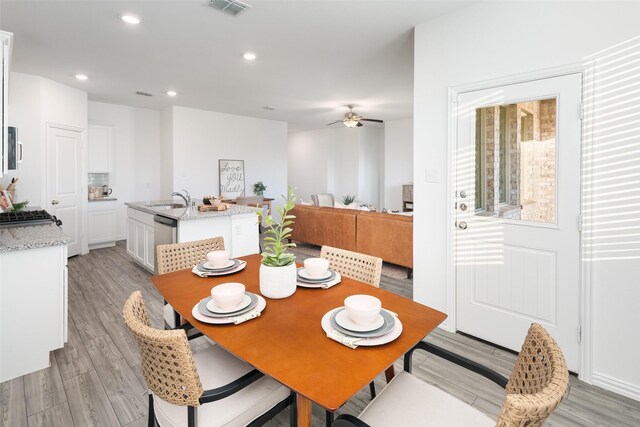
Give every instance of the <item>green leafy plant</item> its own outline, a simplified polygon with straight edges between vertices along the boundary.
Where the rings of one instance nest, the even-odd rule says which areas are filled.
[[[342,199],[342,201],[344,205],[348,205],[354,202],[356,202],[356,195],[344,195]]]
[[[19,211],[26,207],[28,205],[29,201],[28,200],[21,202],[13,203],[13,210],[15,211]]]
[[[265,222],[265,248],[262,254],[262,264],[266,266],[277,267],[282,267],[292,264],[295,260],[295,255],[287,251],[288,248],[295,247],[295,243],[285,243],[286,240],[290,238],[295,216],[288,213],[295,207],[296,197],[291,187],[288,187],[287,196],[282,196],[285,202],[284,206],[278,206],[277,209],[281,217],[280,221],[274,220],[272,216],[268,215],[264,218]],[[257,211],[258,216],[261,220],[263,216],[263,212]]]
[[[253,191],[255,195],[262,195],[264,191],[265,191],[267,187],[260,181],[259,181],[253,185]]]

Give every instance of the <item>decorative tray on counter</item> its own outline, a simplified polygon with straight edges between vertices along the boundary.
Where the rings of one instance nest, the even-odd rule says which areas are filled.
[[[198,210],[199,212],[220,211],[224,211],[228,209],[228,205],[223,203],[222,203],[217,206],[209,205],[200,205],[198,206]]]

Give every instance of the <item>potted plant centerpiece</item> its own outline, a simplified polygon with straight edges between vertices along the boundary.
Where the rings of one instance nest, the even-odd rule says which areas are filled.
[[[262,253],[262,259],[260,269],[260,293],[268,298],[279,299],[289,297],[295,292],[297,284],[297,272],[294,254],[288,252],[288,248],[295,247],[295,243],[284,243],[290,238],[295,216],[288,213],[294,208],[296,197],[291,187],[289,187],[287,193],[284,206],[276,207],[281,218],[278,222],[270,215],[265,216],[265,247]],[[257,211],[260,221],[263,215],[261,211]]]
[[[266,186],[260,181],[259,181],[253,185],[253,191],[256,196],[262,196],[264,191],[266,190]]]

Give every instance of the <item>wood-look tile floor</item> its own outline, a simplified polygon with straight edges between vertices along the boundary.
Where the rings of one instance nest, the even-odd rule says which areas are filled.
[[[136,344],[122,320],[121,309],[128,295],[135,290],[142,290],[155,326],[161,325],[161,299],[149,280],[150,275],[131,261],[125,251],[122,241],[116,247],[91,251],[89,255],[73,257],[69,261],[69,339],[65,347],[52,353],[51,367],[1,384],[0,407],[0,426],[12,427],[33,426],[108,426],[146,426],[147,403],[145,382],[140,369],[140,361]],[[572,377],[567,397],[545,425],[552,426],[640,426],[640,403],[583,383]],[[463,370],[453,367],[433,356],[417,354],[414,358],[414,373],[426,381],[438,386],[493,417],[497,415],[504,393],[500,388]],[[507,376],[516,357],[511,353],[460,335],[436,331],[427,339],[492,367]],[[412,295],[412,281],[382,277],[382,287],[408,297]],[[363,389],[338,412],[358,414],[369,401],[368,389]],[[271,426],[288,426],[288,408],[267,424]],[[313,425],[324,425],[324,410],[314,406]],[[192,341],[194,351],[200,351],[209,345],[203,338]],[[385,385],[382,374],[375,380],[378,391]],[[400,359],[396,364],[396,372],[403,368]]]

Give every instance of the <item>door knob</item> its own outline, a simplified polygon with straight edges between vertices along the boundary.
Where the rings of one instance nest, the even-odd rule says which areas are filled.
[[[459,205],[459,209],[462,211],[466,211],[467,209],[467,205],[464,203],[460,203]]]
[[[462,190],[461,192],[460,190],[459,196],[462,198],[466,198],[467,196],[467,195],[466,191]]]
[[[463,230],[467,229],[467,223],[464,221],[460,221],[458,224],[458,228]]]
[[[51,204],[54,205],[60,204],[59,203],[59,201],[57,200],[52,200]]]

